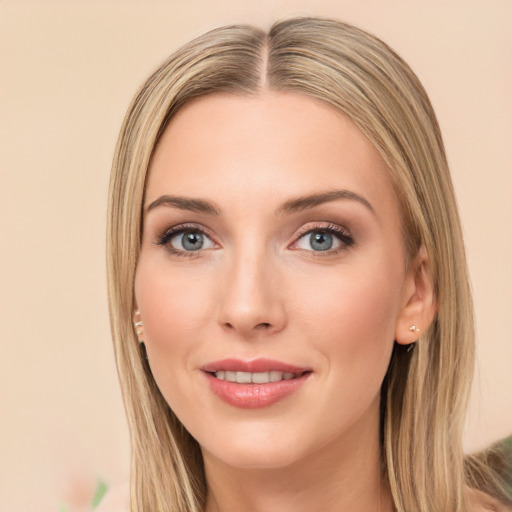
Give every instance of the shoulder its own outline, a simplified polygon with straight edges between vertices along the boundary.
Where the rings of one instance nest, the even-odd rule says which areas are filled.
[[[116,486],[107,492],[94,512],[129,512],[129,483]]]
[[[466,493],[469,507],[467,512],[508,512],[510,511],[509,507],[502,502],[493,497],[488,494],[476,489],[471,488],[467,488]]]

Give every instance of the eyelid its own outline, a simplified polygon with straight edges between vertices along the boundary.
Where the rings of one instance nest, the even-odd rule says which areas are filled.
[[[209,238],[213,243],[218,245],[214,238],[207,229],[204,228],[197,224],[191,223],[183,223],[168,228],[154,237],[153,244],[165,247],[171,254],[179,256],[188,257],[196,256],[204,250],[190,251],[185,251],[173,248],[168,245],[169,241],[176,236],[188,231],[191,231],[199,233]]]
[[[297,250],[310,253],[315,257],[322,257],[337,254],[346,249],[354,244],[354,240],[349,230],[342,226],[328,222],[317,222],[312,225],[310,224],[301,227],[295,236],[294,241],[287,247],[291,247],[301,240],[304,236],[310,233],[323,231],[331,234],[336,237],[343,246],[336,249],[332,249],[324,251],[318,251],[306,249],[295,249]],[[215,244],[220,245],[206,228],[194,223],[182,223],[166,229],[161,233],[155,236],[154,241],[155,245],[164,246],[172,254],[179,256],[190,257],[197,256],[206,249],[200,249],[196,251],[186,251],[169,247],[168,242],[173,238],[178,235],[188,231],[193,231],[201,234],[207,237]]]
[[[323,223],[319,223],[302,227],[297,234],[295,240],[292,244],[292,246],[296,244],[307,234],[315,232],[326,232],[336,237],[341,244],[340,248],[323,251],[319,251],[304,249],[295,249],[307,253],[316,258],[323,257],[332,256],[346,250],[350,247],[354,245],[355,241],[350,231],[345,227],[329,222]]]
[[[337,225],[330,222],[317,222],[310,225],[304,226],[300,228],[296,236],[298,239],[307,234],[314,231],[319,231],[324,230],[329,232],[330,231],[342,234],[348,237],[352,236],[350,232],[347,228]]]

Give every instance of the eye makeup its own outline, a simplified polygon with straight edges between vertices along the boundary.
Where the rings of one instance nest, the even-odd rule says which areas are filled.
[[[296,235],[295,240],[291,245],[292,250],[296,250],[309,256],[316,258],[331,256],[338,254],[353,246],[355,242],[353,237],[348,229],[331,223],[318,223],[314,226],[309,225],[300,229]],[[191,257],[197,257],[205,250],[212,249],[212,245],[216,244],[208,232],[198,224],[188,223],[174,226],[167,229],[162,233],[156,236],[153,242],[156,245],[164,247],[170,254],[180,257],[190,258]],[[179,243],[183,244],[183,236],[187,235],[191,235],[202,241],[206,238],[210,241],[210,247],[204,248],[204,243],[201,243],[197,250],[189,250],[176,248],[172,241],[181,235],[182,237]],[[310,249],[299,248],[293,249],[296,244],[308,235],[310,235],[310,242],[319,244],[330,238],[337,241],[339,245],[335,250],[330,248],[315,250],[314,248]],[[313,239],[311,235],[316,235]]]
[[[296,236],[297,240],[293,245],[297,244],[301,239],[306,237],[306,235],[310,235],[310,243],[319,243],[319,240],[312,237],[311,235],[315,234],[322,237],[326,235],[337,240],[339,242],[339,246],[335,249],[322,249],[318,250],[296,249],[297,250],[306,252],[311,256],[317,258],[336,255],[354,245],[355,242],[353,237],[348,229],[332,223],[328,223],[327,225],[320,224],[312,226],[306,226],[300,229]]]
[[[199,252],[202,252],[202,245],[199,250],[191,251],[176,249],[171,243],[172,239],[180,235],[191,234],[200,234],[203,238],[206,237],[211,240],[210,235],[202,228],[196,224],[181,224],[170,227],[161,234],[156,236],[154,242],[156,245],[163,246],[170,254],[182,257],[197,257]]]

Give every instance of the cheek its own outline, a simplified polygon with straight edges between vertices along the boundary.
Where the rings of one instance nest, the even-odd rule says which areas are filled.
[[[203,331],[204,326],[211,318],[211,303],[209,289],[204,278],[198,275],[194,275],[194,280],[190,281],[190,273],[172,269],[167,266],[158,265],[154,260],[146,262],[142,256],[138,266],[135,281],[135,296],[144,324],[144,338],[152,372],[158,385],[165,395],[165,391],[174,387],[174,380],[179,377],[178,369],[182,370],[187,366],[198,340],[198,333]]]
[[[135,295],[137,303],[143,317],[145,334],[150,339],[159,340],[165,332],[169,335],[180,332],[184,334],[193,332],[197,329],[201,314],[209,304],[209,293],[208,282],[200,272],[183,271],[160,262],[159,258],[145,258],[141,256],[135,278]]]
[[[372,266],[369,262],[363,262],[359,265],[340,269],[340,273],[319,280],[317,275],[309,290],[314,290],[302,304],[301,311],[297,316],[302,324],[302,331],[306,332],[333,371],[330,378],[342,378],[345,385],[353,383],[354,388],[367,378],[371,379],[379,387],[386,370],[393,345],[396,319],[400,308],[401,296],[401,276],[394,259],[387,266],[386,259],[380,259],[381,264]],[[300,291],[296,290],[295,296],[300,296]]]
[[[195,354],[200,346],[201,334],[204,330],[205,323],[212,318],[210,292],[204,277],[195,274],[192,281],[190,277],[191,273],[162,264],[155,258],[145,259],[141,256],[135,279],[135,297],[144,325],[144,339],[152,375],[163,397],[179,418],[189,424],[188,418],[202,418],[200,400],[191,400],[189,396],[197,396],[189,383]]]
[[[303,304],[303,314],[309,323],[315,325],[328,335],[331,330],[333,335],[343,333],[343,339],[386,339],[393,337],[395,320],[398,313],[401,296],[400,277],[395,269],[391,266],[380,265],[374,269],[369,265],[362,265],[360,271],[352,267],[342,270],[339,274],[327,275],[323,278],[316,276],[309,287],[309,294],[300,293],[298,289],[294,295],[305,297]]]

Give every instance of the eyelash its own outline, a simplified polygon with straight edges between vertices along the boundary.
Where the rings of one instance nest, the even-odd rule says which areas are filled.
[[[334,250],[321,251],[307,250],[301,250],[312,254],[311,257],[316,258],[336,255],[354,245],[354,240],[349,231],[333,224],[329,224],[325,226],[319,226],[307,228],[298,232],[297,241],[306,235],[317,232],[330,234],[335,236],[342,244],[342,247]],[[162,234],[157,236],[154,242],[156,245],[163,246],[172,254],[181,257],[189,258],[197,255],[202,250],[194,251],[182,251],[174,248],[168,244],[171,239],[180,234],[192,232],[202,234],[210,238],[206,231],[194,224],[182,224],[184,225],[175,226],[167,230]]]

